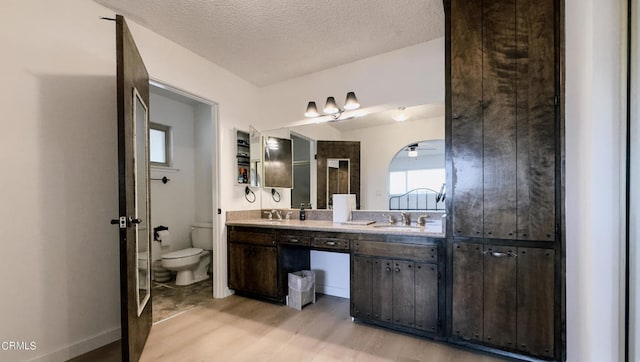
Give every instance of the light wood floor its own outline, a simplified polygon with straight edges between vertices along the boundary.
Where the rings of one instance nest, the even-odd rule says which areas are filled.
[[[491,362],[500,360],[489,356],[456,348],[429,340],[358,323],[353,323],[349,315],[349,299],[319,295],[317,303],[306,306],[301,312],[287,307],[236,296],[214,300],[156,324],[152,328],[140,361],[342,361],[382,361]],[[81,361],[110,361],[103,356],[106,352],[104,347],[101,354],[86,354]],[[119,348],[119,344],[113,344],[110,349]]]

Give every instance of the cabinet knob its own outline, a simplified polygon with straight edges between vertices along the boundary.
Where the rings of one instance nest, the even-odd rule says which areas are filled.
[[[395,272],[400,272],[400,269],[399,268],[395,268]]]
[[[386,267],[386,271],[389,272],[391,271],[391,268],[390,267]]]

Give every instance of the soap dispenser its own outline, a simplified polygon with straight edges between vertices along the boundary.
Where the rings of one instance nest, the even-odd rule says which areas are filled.
[[[304,206],[304,203],[301,203],[300,205],[299,220],[303,221],[307,218],[306,217]]]

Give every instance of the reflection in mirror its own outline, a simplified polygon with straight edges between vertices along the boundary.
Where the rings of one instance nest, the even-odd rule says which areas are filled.
[[[134,162],[135,174],[134,178],[135,186],[135,201],[136,219],[140,220],[135,224],[135,239],[137,254],[137,276],[136,280],[137,286],[137,296],[138,303],[137,314],[140,315],[149,299],[150,295],[150,273],[151,269],[149,260],[150,252],[149,203],[149,186],[148,182],[149,168],[148,162],[149,158],[148,151],[148,110],[135,87],[133,91],[134,117],[134,143],[135,151]]]
[[[292,143],[290,139],[278,138],[277,137],[265,136],[263,145],[264,151],[263,175],[264,179],[263,187],[272,188],[293,188],[292,165],[293,161],[292,156]]]
[[[389,166],[389,210],[440,210],[444,209],[445,162],[444,153],[444,140],[428,140],[409,144],[401,149],[394,157]]]
[[[250,185],[256,187],[262,187],[262,176],[263,172],[262,165],[262,149],[261,134],[254,127],[250,126],[249,129],[249,141],[250,145],[249,149],[250,157]]]
[[[332,202],[334,194],[350,194],[350,185],[349,178],[350,180],[349,159],[327,159],[327,204],[329,209],[333,208]]]
[[[403,117],[398,117],[399,105],[386,105],[364,110],[368,113],[359,117],[336,122],[297,124],[289,128],[290,132],[306,137],[314,142],[352,140],[360,143],[361,154],[358,160],[357,171],[360,175],[358,203],[359,208],[370,210],[389,210],[389,185],[388,166],[398,151],[421,140],[444,140],[444,104],[436,103],[403,107],[402,111]],[[321,156],[321,150],[318,146],[316,159],[311,156],[312,170],[317,170],[317,176],[311,178],[311,196],[317,208],[326,208],[326,162]],[[350,156],[330,152],[326,158],[350,158]],[[357,193],[353,182],[354,164],[350,166],[352,175],[351,193]],[[442,149],[441,159],[444,166],[444,150]],[[444,204],[437,204],[441,210]],[[441,185],[434,188],[438,192]]]

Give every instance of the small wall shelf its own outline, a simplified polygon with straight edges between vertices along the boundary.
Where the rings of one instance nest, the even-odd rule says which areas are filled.
[[[250,133],[238,130],[236,132],[237,137],[236,156],[237,162],[237,166],[236,179],[238,184],[249,184],[250,180],[250,141],[249,134]]]

